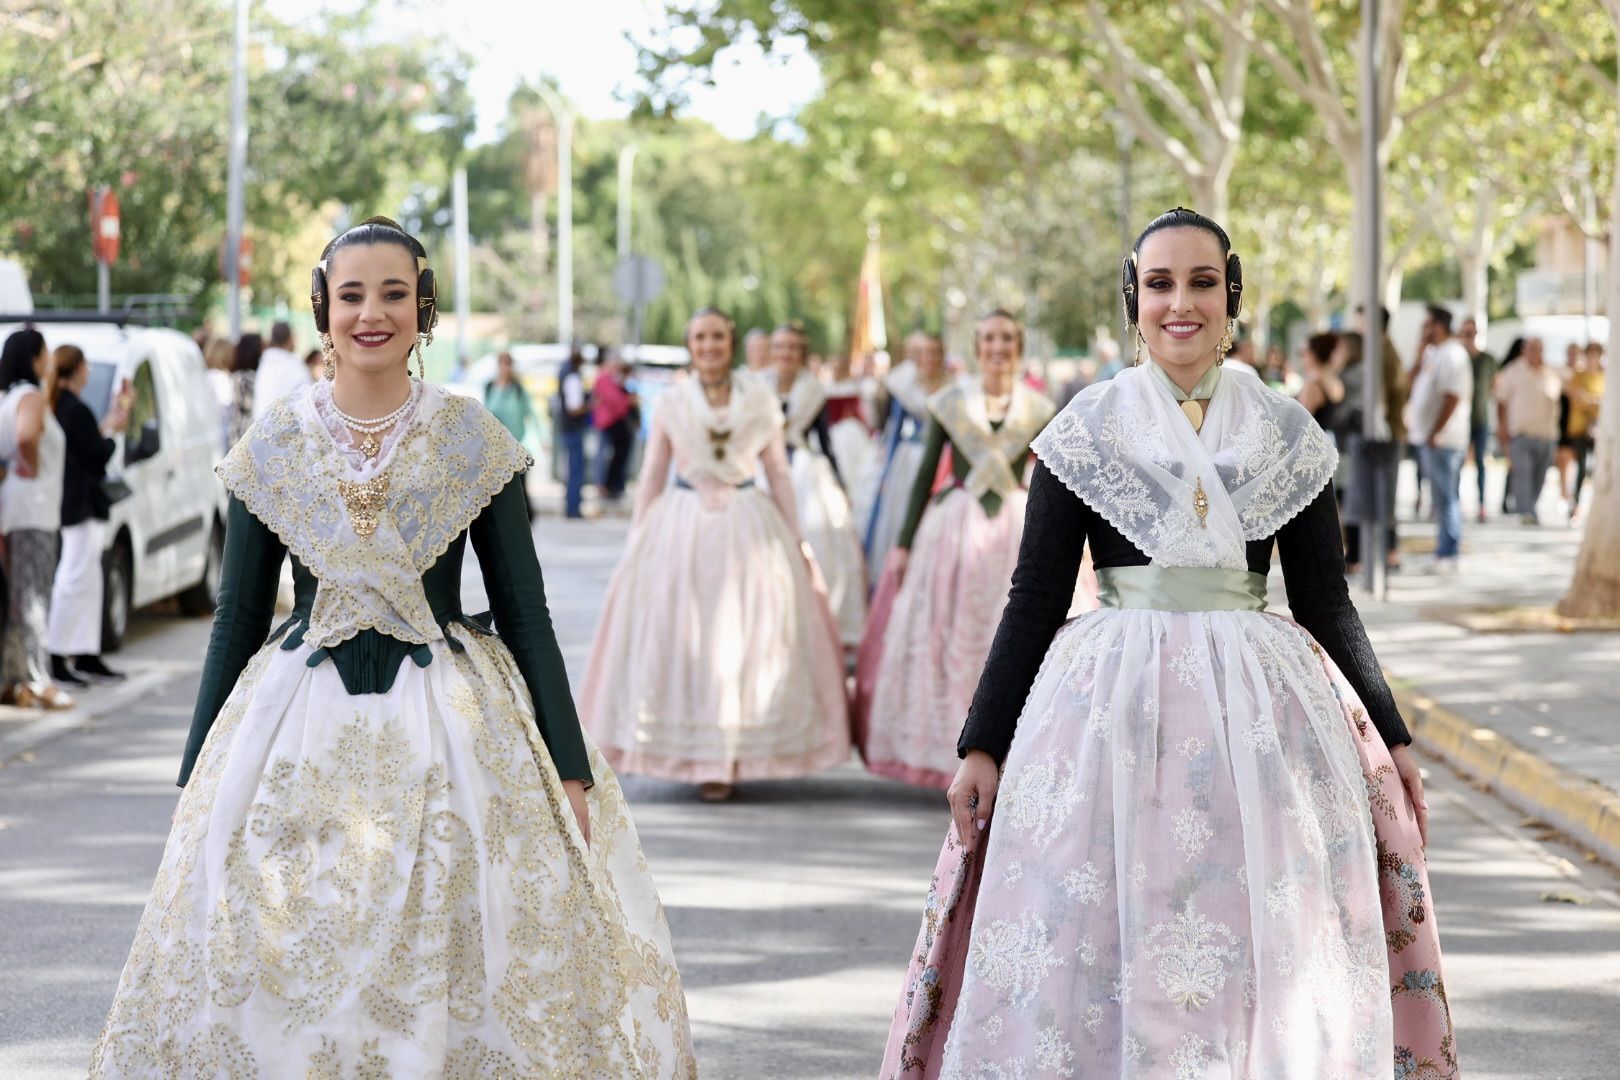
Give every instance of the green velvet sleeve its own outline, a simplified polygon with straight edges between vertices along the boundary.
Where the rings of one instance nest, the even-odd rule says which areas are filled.
[[[527,514],[522,474],[513,478],[470,527],[470,538],[478,558],[497,631],[511,652],[533,699],[539,730],[561,778],[592,782],[586,747],[546,599],[544,585]]]
[[[924,453],[912,489],[904,522],[896,544],[898,548],[909,550],[930,497],[933,483],[947,439],[944,427],[930,415],[924,441]]]
[[[232,496],[227,509],[225,545],[218,602],[178,781],[179,786],[185,786],[210,728],[245,667],[266,640],[270,630],[285,548],[275,534],[248,511],[241,501]]]

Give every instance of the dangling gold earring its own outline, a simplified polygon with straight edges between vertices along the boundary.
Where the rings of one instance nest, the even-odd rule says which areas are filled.
[[[336,353],[334,344],[330,335],[323,333],[320,337],[320,344],[323,357],[323,372],[325,380],[331,380],[335,378],[335,367]]]
[[[417,364],[417,377],[419,381],[425,382],[425,366],[423,356],[423,341],[422,336],[419,332],[415,341],[414,348]]]
[[[1227,355],[1234,346],[1235,340],[1236,320],[1228,318],[1227,327],[1224,335],[1217,347],[1217,366],[1223,365]]]
[[[1132,329],[1134,335],[1135,341],[1133,361],[1133,366],[1140,366],[1142,362],[1142,349],[1144,342],[1139,327],[1133,324]]]

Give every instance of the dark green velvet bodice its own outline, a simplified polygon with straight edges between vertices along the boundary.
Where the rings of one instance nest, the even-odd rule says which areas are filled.
[[[422,577],[423,591],[452,651],[464,649],[460,636],[498,632],[511,652],[531,696],[540,733],[562,779],[591,780],[586,748],[551,619],[529,524],[521,474],[513,478]],[[294,614],[272,633],[270,629],[285,547],[275,533],[232,497],[227,513],[226,545],[219,602],[179,778],[182,787],[187,781],[208,731],[249,661],[269,640],[290,651],[301,644],[319,582],[295,557],[292,562],[295,595]],[[311,667],[332,662],[348,694],[387,693],[407,660],[425,668],[432,662],[432,649],[367,629],[336,645],[316,650],[307,661]],[[478,556],[491,612],[471,617],[462,610],[460,591],[463,558],[469,537]]]

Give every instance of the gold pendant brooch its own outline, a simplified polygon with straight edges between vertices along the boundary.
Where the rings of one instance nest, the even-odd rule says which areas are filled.
[[[1198,478],[1195,492],[1193,498],[1193,507],[1198,519],[1201,528],[1207,528],[1207,516],[1209,505],[1209,500],[1202,487],[1201,478]]]
[[[342,480],[338,482],[339,493],[346,507],[354,532],[362,539],[370,537],[378,526],[381,512],[386,507],[386,498],[389,488],[388,476],[384,474],[363,482]]]
[[[1180,403],[1180,408],[1191,424],[1195,432],[1200,431],[1205,415],[1203,409],[1196,400],[1189,399]]]

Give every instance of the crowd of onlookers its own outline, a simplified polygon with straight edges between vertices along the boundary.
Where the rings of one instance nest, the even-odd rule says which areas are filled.
[[[1413,363],[1407,368],[1388,333],[1388,311],[1384,311],[1378,358],[1381,392],[1377,402],[1372,439],[1366,436],[1363,388],[1366,371],[1362,333],[1319,333],[1308,338],[1302,351],[1302,377],[1296,397],[1334,435],[1341,450],[1339,485],[1345,523],[1347,567],[1358,570],[1362,557],[1361,524],[1375,519],[1388,523],[1384,547],[1389,568],[1400,567],[1400,553],[1394,537],[1396,471],[1405,456],[1416,461],[1419,485],[1414,515],[1422,517],[1424,500],[1437,525],[1435,565],[1441,572],[1455,571],[1463,530],[1462,479],[1464,464],[1473,461],[1477,521],[1488,520],[1485,463],[1491,455],[1493,431],[1496,450],[1509,466],[1500,510],[1531,526],[1541,523],[1538,508],[1550,470],[1556,476],[1568,521],[1578,520],[1604,385],[1604,349],[1599,343],[1569,344],[1563,367],[1547,363],[1541,338],[1529,335],[1515,340],[1500,361],[1481,347],[1476,319],[1466,317],[1456,327],[1450,310],[1434,305],[1427,309]]]
[[[554,448],[563,472],[565,517],[576,519],[584,517],[583,497],[591,462],[587,433],[596,433],[595,482],[604,505],[616,505],[623,499],[641,423],[640,403],[630,369],[615,350],[599,348],[595,379],[586,385],[584,352],[574,347],[558,375],[558,384],[549,409],[553,427]],[[496,378],[485,387],[485,403],[520,441],[530,438],[531,424],[539,424],[532,402],[516,377],[510,353],[499,354]]]
[[[91,370],[82,349],[67,343],[49,351],[41,332],[27,327],[9,334],[0,353],[0,538],[8,601],[4,634],[0,639],[0,704],[60,710],[75,704],[68,688],[123,679],[102,660],[103,596],[102,554],[108,513],[117,493],[106,472],[119,434],[128,425],[132,393],[121,386],[102,420],[80,399]]]
[[[213,336],[207,323],[193,336],[203,353],[219,411],[221,452],[233,445],[276,400],[321,376],[322,352],[315,348],[300,356],[296,353],[291,325],[279,321],[272,324],[268,343],[259,332],[245,332],[233,343],[229,338]]]

